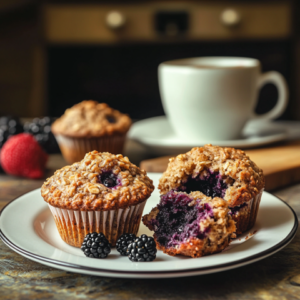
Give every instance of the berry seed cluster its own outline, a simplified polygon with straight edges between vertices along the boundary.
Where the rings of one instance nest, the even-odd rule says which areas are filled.
[[[81,249],[87,257],[96,258],[106,258],[111,251],[111,246],[110,244],[103,233],[98,233],[94,232],[86,235],[82,244]]]
[[[135,241],[136,237],[136,235],[134,234],[122,234],[118,239],[116,243],[116,248],[119,253],[123,256],[128,256],[127,249],[128,251],[128,246]]]
[[[42,118],[36,118],[34,119],[30,122],[25,122],[24,127],[23,125],[24,131],[24,132],[28,133],[34,136],[34,137],[43,149],[48,153],[59,153],[59,148],[55,138],[52,132],[51,131],[51,124],[53,123],[54,119],[49,117],[44,117]]]
[[[156,250],[156,244],[153,238],[144,234],[138,238],[134,240],[134,242],[129,244],[128,247],[127,252],[128,256],[131,261],[136,261],[140,262],[147,261],[153,261],[156,257],[157,248]]]
[[[156,257],[156,244],[153,238],[148,236],[144,234],[137,238],[134,234],[125,233],[119,237],[116,244],[116,248],[119,253],[123,256],[127,256],[132,261],[136,262],[153,261]],[[103,233],[97,233],[96,232],[87,234],[81,247],[81,249],[87,257],[96,258],[106,258],[111,251],[111,246]]]
[[[12,136],[23,132],[23,127],[18,118],[14,118],[10,116],[5,116],[7,117],[0,117],[0,149],[1,149],[5,142]]]

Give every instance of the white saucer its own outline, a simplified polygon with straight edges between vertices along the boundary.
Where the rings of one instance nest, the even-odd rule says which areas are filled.
[[[0,213],[0,236],[6,245],[18,253],[32,260],[48,266],[72,272],[102,276],[130,278],[163,278],[188,276],[205,274],[228,270],[249,264],[269,256],[285,247],[293,238],[297,230],[298,222],[296,215],[290,207],[283,201],[264,191],[256,224],[250,233],[246,233],[238,239],[234,240],[229,247],[220,253],[195,259],[180,256],[172,257],[158,251],[156,260],[148,263],[135,263],[117,253],[116,249],[112,249],[111,254],[105,259],[93,259],[85,257],[81,250],[68,245],[61,240],[48,206],[43,200],[39,189],[28,193],[12,201]],[[156,189],[147,202],[144,213],[148,212],[159,202],[159,195]],[[157,173],[148,173],[156,186],[161,175]],[[138,235],[144,233],[150,235],[150,232],[142,223]]]
[[[129,138],[138,142],[148,147],[153,152],[156,154],[176,154],[189,151],[192,148],[198,146],[202,146],[209,143],[221,146],[227,146],[241,148],[251,148],[265,145],[281,141],[288,138],[288,131],[282,126],[270,126],[271,122],[267,123],[253,123],[245,129],[243,134],[244,138],[233,140],[220,141],[210,140],[186,140],[177,136],[174,132],[165,116],[160,116],[139,121],[133,124],[128,134]]]

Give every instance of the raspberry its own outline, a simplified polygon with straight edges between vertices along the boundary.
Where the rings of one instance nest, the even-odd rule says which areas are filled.
[[[3,146],[1,150],[0,158],[2,167],[5,172],[12,175],[26,177],[34,179],[41,178],[44,176],[44,171],[48,157],[41,147],[32,135],[26,133],[22,133],[11,137]]]

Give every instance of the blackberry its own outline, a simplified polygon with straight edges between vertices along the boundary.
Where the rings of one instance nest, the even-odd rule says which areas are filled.
[[[2,116],[4,117],[0,117],[0,149],[1,149],[4,143],[12,136],[23,132],[23,128],[18,118],[17,118],[10,116]]]
[[[118,186],[118,181],[116,175],[110,171],[105,171],[100,175],[98,177],[99,182],[106,186],[106,187],[111,188],[116,186],[117,184]]]
[[[110,123],[116,123],[116,120],[114,116],[108,115],[110,116],[106,116],[107,121]]]
[[[126,234],[122,234],[118,239],[116,243],[116,248],[119,253],[123,256],[127,256],[127,248],[130,243],[134,242],[135,238],[136,240],[136,235],[134,234],[124,233]]]
[[[111,251],[111,246],[110,244],[103,233],[101,233],[94,232],[86,235],[82,244],[81,249],[84,252],[85,256],[93,258],[106,258]]]
[[[51,125],[53,120],[49,117],[44,117],[42,118],[36,118],[34,119],[30,122],[26,122],[24,125],[24,131],[33,135],[42,148],[48,153],[59,153],[59,148],[55,138],[51,131]]]
[[[128,257],[131,261],[140,262],[149,261],[153,261],[156,257],[157,248],[156,250],[156,244],[153,238],[144,234],[140,236],[142,237],[136,238],[133,242],[128,245],[127,254],[128,252]]]

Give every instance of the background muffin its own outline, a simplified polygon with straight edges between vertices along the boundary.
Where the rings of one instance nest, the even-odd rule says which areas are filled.
[[[108,152],[116,154],[122,153],[127,133],[131,125],[131,120],[128,115],[123,114],[118,111],[111,108],[106,103],[100,103],[91,100],[87,100],[77,104],[71,108],[66,110],[63,116],[56,120],[52,125],[51,129],[56,138],[63,155],[67,162],[73,163],[82,159],[87,152],[95,150],[102,152]]]
[[[103,232],[110,243],[114,246],[118,237],[124,233],[132,233],[136,234],[138,230],[144,206],[154,189],[151,179],[147,177],[146,172],[140,169],[129,161],[127,157],[94,151],[85,155],[83,160],[70,166],[67,166],[59,170],[43,184],[41,191],[42,196],[49,205],[61,237],[67,243],[76,247],[80,247],[86,234],[93,232]]]
[[[242,151],[232,148],[226,148],[215,146],[208,144],[203,147],[195,148],[185,154],[181,154],[174,158],[171,158],[167,168],[160,180],[159,187],[161,194],[165,194],[171,190],[184,192],[188,194],[194,191],[199,191],[205,195],[212,198],[219,197],[227,201],[230,208],[232,217],[236,221],[237,235],[251,228],[255,222],[259,205],[265,182],[262,170]]]

